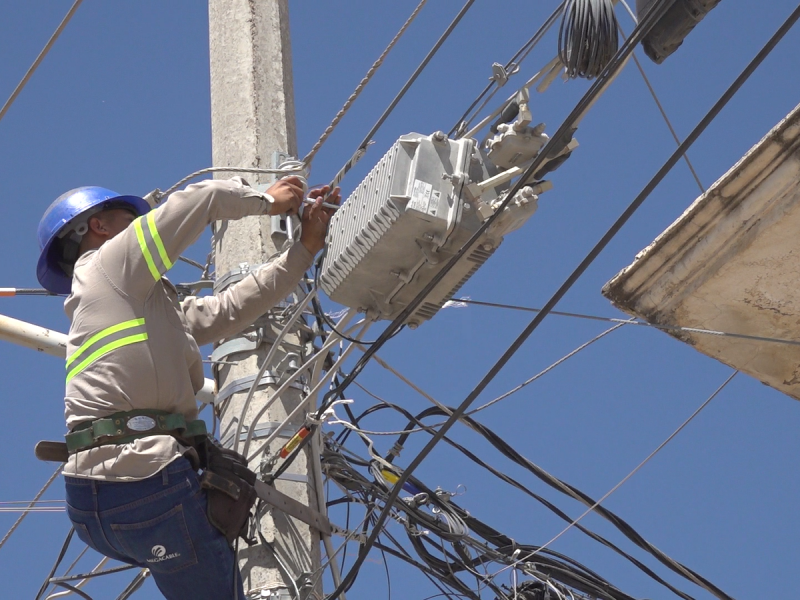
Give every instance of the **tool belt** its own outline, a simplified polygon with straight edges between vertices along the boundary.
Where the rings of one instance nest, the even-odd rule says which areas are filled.
[[[186,455],[195,469],[201,469],[200,484],[207,494],[207,515],[209,522],[223,534],[231,545],[240,536],[247,539],[247,526],[251,509],[257,498],[255,488],[256,474],[247,467],[247,460],[235,451],[223,448],[207,434],[204,421],[198,420],[187,422],[182,415],[155,410],[140,409],[115,413],[107,417],[79,424],[73,431],[66,435],[66,449],[70,455],[86,449],[107,445],[123,444],[148,436],[163,434],[172,436],[191,449]],[[40,442],[37,446],[37,456],[45,460],[56,458],[65,462],[66,456],[61,455],[62,450],[50,446],[63,446],[53,442]]]
[[[231,545],[239,536],[248,539],[247,529],[251,508],[258,498],[255,489],[256,474],[248,468],[246,459],[235,451],[223,448],[211,438],[207,437],[202,447],[199,449],[203,471],[200,477],[200,484],[207,492],[207,515],[210,523],[222,533]],[[248,540],[253,544],[254,540]]]
[[[107,417],[81,423],[65,436],[68,453],[73,454],[82,450],[107,445],[128,443],[141,438],[160,434],[173,436],[186,445],[193,446],[196,436],[206,436],[206,426],[204,421],[198,420],[187,422],[183,415],[158,410],[144,409],[137,409],[115,413]]]

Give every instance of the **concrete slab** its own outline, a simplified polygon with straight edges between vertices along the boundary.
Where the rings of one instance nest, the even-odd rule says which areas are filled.
[[[651,244],[636,256],[634,262],[604,286],[603,294],[622,310],[655,324],[716,330],[741,334],[800,341],[800,151],[800,109],[799,105],[772,130]],[[794,398],[800,399],[800,346],[683,332],[669,333],[700,351],[748,374]]]

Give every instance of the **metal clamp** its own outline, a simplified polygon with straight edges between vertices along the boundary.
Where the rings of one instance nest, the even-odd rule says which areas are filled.
[[[255,426],[251,439],[255,440],[267,437],[277,430],[281,426],[282,422],[266,422]],[[289,439],[295,435],[296,431],[292,426],[288,425],[283,427],[277,435],[279,437]],[[232,433],[220,441],[222,446],[229,449],[233,447],[233,442],[234,434]],[[244,424],[238,441],[245,442],[248,436],[248,426]]]
[[[367,538],[366,534],[360,532],[352,531],[342,528],[334,524],[331,524],[331,535],[335,535],[341,537],[361,543],[365,543]]]
[[[211,363],[221,362],[230,355],[235,353],[252,351],[258,348],[264,342],[263,335],[264,333],[263,328],[258,328],[254,331],[242,334],[238,337],[231,339],[216,347],[210,356]]]
[[[238,269],[234,269],[217,278],[216,279],[213,287],[214,293],[219,293],[229,286],[242,280],[247,275],[255,271],[264,266],[266,263],[255,265],[251,265],[247,262],[243,262],[238,265]]]
[[[224,387],[217,395],[214,401],[215,406],[219,406],[226,400],[235,393],[249,389],[255,379],[255,375],[251,375],[234,380]],[[257,387],[260,388],[269,385],[276,385],[280,380],[272,373],[267,371],[262,377]],[[288,386],[299,391],[305,391],[306,387],[301,383],[297,382],[293,382]]]

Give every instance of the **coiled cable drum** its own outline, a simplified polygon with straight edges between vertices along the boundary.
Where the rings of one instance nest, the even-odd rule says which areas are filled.
[[[615,54],[618,48],[618,26],[612,0],[566,0],[560,28],[558,46],[560,59],[565,66],[568,77],[592,79],[599,75]]]

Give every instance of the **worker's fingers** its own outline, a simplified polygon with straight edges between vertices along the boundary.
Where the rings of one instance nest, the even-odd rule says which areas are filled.
[[[313,199],[324,197],[328,192],[330,188],[327,184],[318,188],[313,189],[309,191],[308,196]]]
[[[326,202],[328,203],[337,205],[340,204],[341,198],[340,194],[341,190],[338,186],[327,196]],[[333,209],[329,209],[330,211],[335,210]]]
[[[340,192],[340,188],[336,187],[324,200],[326,204],[339,205],[341,201]],[[334,214],[336,210],[335,208],[322,207],[323,212],[330,218]]]

